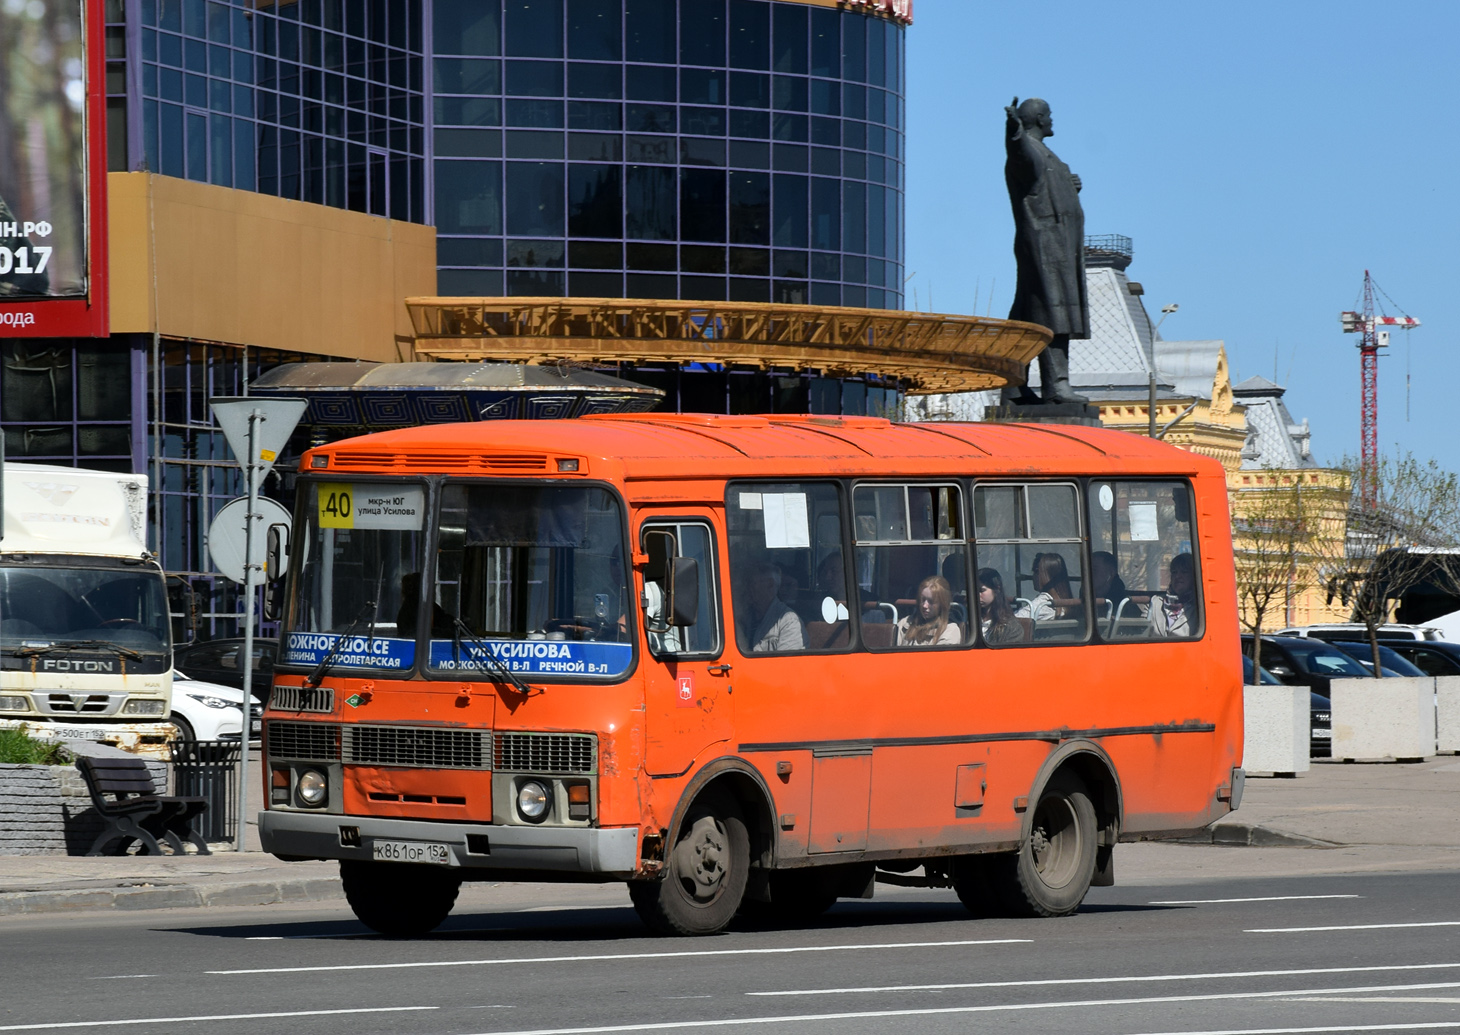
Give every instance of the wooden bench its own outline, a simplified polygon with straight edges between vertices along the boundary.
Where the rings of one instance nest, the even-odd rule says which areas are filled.
[[[208,800],[200,797],[174,797],[157,795],[151,776],[142,758],[107,758],[83,756],[76,759],[92,801],[106,826],[86,855],[124,854],[134,840],[141,844],[140,854],[162,855],[159,839],[165,840],[175,855],[185,854],[184,840],[194,845],[198,854],[211,854],[207,844],[194,828],[192,821],[208,808]]]

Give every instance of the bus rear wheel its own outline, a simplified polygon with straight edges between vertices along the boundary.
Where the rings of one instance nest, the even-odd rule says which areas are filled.
[[[1075,913],[1093,881],[1096,859],[1097,820],[1095,810],[1082,782],[1072,776],[1061,773],[1050,780],[1041,793],[1031,820],[1030,832],[1018,852],[1001,858],[991,856],[989,868],[999,897],[1012,915],[1056,917]]]
[[[360,921],[376,932],[391,937],[417,937],[429,933],[441,924],[453,908],[462,881],[450,870],[434,867],[342,860],[340,866],[343,888],[350,907]]]
[[[717,933],[729,925],[740,907],[747,882],[749,865],[749,838],[743,816],[734,800],[720,793],[699,797],[685,815],[677,842],[669,853],[662,881],[636,881],[629,884],[630,897],[640,918],[655,932],[670,935],[701,935]]]

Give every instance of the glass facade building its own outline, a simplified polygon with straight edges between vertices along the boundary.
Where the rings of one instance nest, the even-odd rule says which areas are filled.
[[[136,169],[438,226],[439,294],[667,298],[901,308],[903,295],[904,25],[878,14],[787,0],[108,0],[111,168]]]

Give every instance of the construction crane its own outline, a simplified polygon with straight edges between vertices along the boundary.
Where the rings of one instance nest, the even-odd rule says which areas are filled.
[[[1370,273],[1365,270],[1362,297],[1362,311],[1344,311],[1339,314],[1344,333],[1362,333],[1358,347],[1361,355],[1361,489],[1364,505],[1370,506],[1377,502],[1378,440],[1377,378],[1377,361],[1379,350],[1389,347],[1389,328],[1397,327],[1407,330],[1420,326],[1420,320],[1407,315],[1395,317],[1386,315],[1374,316],[1374,286]]]

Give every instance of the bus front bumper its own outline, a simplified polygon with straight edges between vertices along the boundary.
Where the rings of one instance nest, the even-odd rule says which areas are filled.
[[[631,876],[638,866],[639,828],[536,827],[483,824],[445,823],[419,820],[280,811],[259,812],[259,828],[263,850],[282,857],[370,861],[379,857],[391,858],[390,849],[377,853],[378,846],[420,846],[419,858],[452,868],[514,871],[518,874],[540,871],[554,875],[593,874]],[[400,848],[394,848],[394,858],[400,858]],[[444,846],[444,853],[431,846]]]

